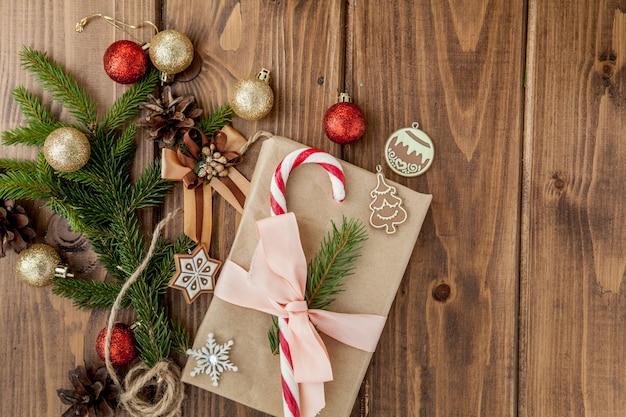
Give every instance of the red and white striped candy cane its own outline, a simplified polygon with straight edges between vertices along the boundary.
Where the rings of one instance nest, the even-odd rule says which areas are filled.
[[[285,157],[277,167],[273,176],[270,189],[271,216],[287,213],[286,200],[286,183],[291,172],[300,165],[306,163],[314,163],[323,167],[328,173],[331,180],[333,199],[341,203],[345,198],[345,178],[343,170],[338,160],[329,154],[321,150],[312,148],[304,148],[292,152]],[[279,332],[279,343],[281,374],[283,395],[283,408],[285,417],[300,417],[300,402],[298,385],[295,380],[289,344],[284,336],[284,332],[287,328],[288,320],[283,318],[278,318]]]
[[[345,198],[345,178],[343,170],[338,160],[329,154],[321,150],[312,148],[305,148],[291,152],[285,157],[277,167],[271,182],[270,194],[271,216],[283,214],[287,212],[286,201],[286,185],[288,177],[293,170],[302,164],[307,163],[314,163],[320,165],[328,172],[332,187],[333,198],[338,202],[342,202]]]

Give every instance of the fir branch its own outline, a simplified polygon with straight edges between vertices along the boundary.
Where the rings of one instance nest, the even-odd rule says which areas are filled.
[[[78,121],[83,124],[85,128],[96,125],[97,117],[97,110],[94,101],[78,83],[74,77],[65,71],[63,67],[49,58],[45,52],[38,51],[30,47],[24,47],[20,55],[22,66],[34,75],[33,76],[42,83],[43,88],[52,94],[53,99],[61,103],[74,117]]]
[[[40,99],[31,92],[24,86],[17,86],[12,93],[14,99],[19,105],[22,112],[30,124],[34,124],[49,125],[57,123],[50,112],[42,103]]]
[[[14,129],[2,132],[2,140],[5,145],[16,145],[39,146],[43,146],[48,135],[55,130],[61,127],[69,125],[56,122],[48,124],[33,124],[27,127],[18,127]]]
[[[234,115],[234,112],[228,103],[224,103],[226,104],[221,105],[217,110],[210,115],[200,121],[199,125],[201,130],[205,133],[206,136],[210,138],[214,132],[231,123],[232,119]]]
[[[7,158],[0,158],[0,169],[5,170],[21,171],[26,173],[30,173],[32,174],[37,172],[37,164],[30,160],[15,160]]]
[[[356,218],[349,220],[343,217],[340,231],[332,220],[331,223],[332,229],[322,241],[317,252],[308,264],[307,273],[307,284],[305,296],[309,309],[328,309],[331,303],[335,300],[335,296],[342,291],[343,279],[353,273],[355,262],[360,255],[362,245],[367,239],[367,233],[363,224]],[[268,337],[273,354],[278,353],[278,321],[274,319],[274,324],[268,333]]]
[[[139,109],[139,104],[145,100],[146,96],[154,90],[158,84],[159,80],[159,72],[153,69],[149,73],[125,92],[113,105],[107,112],[100,125],[101,129],[105,131],[116,129],[127,123],[130,119],[136,115]]]
[[[7,171],[7,172],[0,174],[0,199],[29,199],[33,200],[42,199],[46,199],[50,197],[50,189],[41,184],[38,178],[30,172],[14,171]]]
[[[161,168],[160,161],[156,160],[148,167],[144,171],[142,175],[134,183],[128,193],[128,211],[147,208],[157,206],[161,204],[165,196],[173,185],[173,182],[166,180],[161,177]]]
[[[172,349],[177,353],[181,355],[185,353],[189,346],[189,334],[185,328],[180,321],[174,320],[172,322]]]
[[[121,289],[121,284],[110,283],[91,280],[67,279],[54,279],[52,292],[59,296],[73,300],[73,305],[80,309],[110,309],[113,305],[118,294]],[[130,306],[130,301],[129,297],[125,297],[122,301],[122,308],[126,308]]]
[[[122,133],[118,139],[117,139],[112,147],[111,160],[123,159],[128,159],[133,157],[136,149],[135,139],[139,128],[137,125],[133,123],[126,129]]]
[[[341,226],[341,230],[338,230],[334,222],[331,222],[332,230],[321,243],[321,247],[308,265],[307,272],[307,286],[305,294],[305,299],[311,309],[327,309],[334,300],[334,296],[340,292],[343,278],[353,273],[354,263],[360,255],[361,244],[367,239],[367,233],[362,223],[357,219],[347,220],[344,216]]]

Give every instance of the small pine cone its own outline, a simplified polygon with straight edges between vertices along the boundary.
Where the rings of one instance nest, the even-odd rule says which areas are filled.
[[[149,111],[148,115],[138,122],[138,125],[150,128],[150,138],[158,142],[160,147],[174,148],[187,131],[195,125],[195,119],[198,119],[202,114],[203,110],[196,106],[195,97],[191,95],[176,97],[173,96],[170,86],[164,86],[160,100],[152,94],[148,95],[147,102],[140,103],[140,108]]]
[[[109,417],[114,416],[118,398],[120,393],[120,388],[113,383],[105,367],[96,368],[93,363],[88,362],[85,367],[79,366],[68,373],[69,379],[73,386],[73,389],[57,389],[57,393],[62,403],[71,406],[61,417],[82,416]]]
[[[31,226],[31,220],[23,207],[19,205],[13,200],[0,200],[0,236],[1,240],[0,249],[0,257],[6,256],[6,250],[10,245],[17,254],[27,247],[28,243],[34,239],[36,235],[35,231]]]

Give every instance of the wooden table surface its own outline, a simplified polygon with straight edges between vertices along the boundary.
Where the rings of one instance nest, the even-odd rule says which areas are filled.
[[[626,297],[622,283],[626,275],[626,1],[540,0],[401,0],[338,0],[316,1],[262,0],[138,0],[134,1],[94,0],[27,0],[0,2],[0,130],[12,129],[26,122],[10,93],[18,84],[42,91],[18,62],[22,45],[33,45],[65,65],[92,94],[103,112],[126,88],[109,80],[102,68],[102,54],[114,40],[128,37],[100,20],[90,23],[81,35],[73,31],[77,20],[96,11],[132,23],[147,19],[189,35],[201,60],[198,72],[174,84],[176,94],[193,93],[203,108],[211,112],[228,99],[228,91],[238,79],[254,75],[262,66],[271,69],[276,102],[270,115],[257,123],[235,118],[233,125],[248,137],[261,128],[318,147],[372,172],[383,159],[383,145],[390,133],[417,121],[433,140],[437,151],[432,168],[419,178],[407,179],[385,170],[388,177],[420,192],[433,194],[432,204],[351,417],[412,416],[623,416],[626,405]],[[15,253],[0,259],[0,303],[0,416],[56,416],[66,410],[56,396],[55,388],[68,387],[67,371],[87,359],[96,359],[93,341],[106,320],[106,312],[79,311],[47,289],[34,289],[21,284],[14,275]],[[81,278],[105,279],[83,237],[72,233],[62,220],[35,204],[28,206],[35,214],[40,240],[56,247]],[[343,90],[366,112],[367,130],[362,141],[342,148],[325,139],[321,126],[323,113]],[[259,416],[263,414],[189,386],[184,407],[184,416]],[[215,197],[216,223],[211,255],[226,258],[235,232],[233,209]],[[188,306],[178,291],[166,296],[172,315],[182,320],[194,334],[211,300],[208,295]],[[137,171],[157,155],[150,141],[138,139]],[[161,211],[145,218],[148,228],[163,214],[183,205],[179,186]],[[33,148],[0,146],[1,157],[34,158]],[[450,286],[450,297],[441,302],[432,295],[441,283]],[[67,118],[56,103],[52,105],[55,114]],[[147,41],[150,30],[134,34]],[[180,233],[180,223],[170,233]]]

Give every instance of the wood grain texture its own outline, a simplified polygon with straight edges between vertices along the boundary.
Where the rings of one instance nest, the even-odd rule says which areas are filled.
[[[384,166],[386,175],[419,191],[433,193],[433,202],[367,377],[367,416],[395,415],[412,416],[496,416],[515,415],[516,360],[518,199],[521,143],[524,24],[524,5],[522,1],[371,2],[352,1],[354,41],[353,52],[352,91],[355,101],[364,109],[368,124],[365,139],[344,150],[348,160],[371,170],[384,160],[383,145],[392,132],[417,121],[435,144],[435,161],[427,173],[415,179],[399,178]],[[441,283],[449,286],[452,294],[444,303],[434,299],[433,292]]]
[[[568,2],[534,2],[529,9],[529,76],[526,138],[528,179],[524,200],[527,217],[523,256],[522,287],[522,344],[525,348],[520,355],[520,414],[532,416],[622,416],[626,403],[624,395],[626,355],[624,336],[626,332],[624,287],[626,250],[626,227],[624,190],[626,186],[624,131],[626,120],[624,109],[626,39],[624,35],[626,2],[620,1],[586,2],[582,1]]]
[[[22,83],[40,94],[62,120],[69,115],[46,95],[19,65],[19,52],[24,44],[43,50],[68,68],[94,97],[102,113],[127,88],[111,82],[102,69],[102,54],[112,41],[129,37],[101,21],[92,21],[80,36],[73,31],[77,20],[96,11],[133,23],[148,19],[187,34],[195,45],[198,58],[173,86],[177,94],[194,94],[208,115],[226,100],[237,79],[254,76],[262,66],[271,70],[276,102],[272,112],[258,123],[235,118],[233,125],[246,136],[263,129],[321,148],[372,171],[383,160],[383,145],[390,133],[417,120],[436,145],[435,163],[425,175],[412,179],[400,178],[384,166],[386,176],[418,191],[433,194],[434,200],[351,417],[411,416],[577,416],[621,416],[626,408],[626,314],[623,281],[626,276],[626,145],[623,139],[626,126],[626,2],[622,0],[536,0],[414,1],[332,0],[321,2],[286,0],[139,0],[0,2],[0,131],[20,126],[24,120],[10,92]],[[14,277],[15,253],[0,261],[0,292],[6,295],[0,307],[0,407],[2,416],[55,416],[66,410],[55,394],[56,387],[69,387],[66,372],[85,359],[96,359],[93,341],[105,322],[105,312],[78,312],[68,301],[52,295],[49,288],[32,290]],[[64,221],[32,202],[28,206],[36,215],[38,240],[58,247],[80,278],[105,279],[84,238],[71,232]],[[323,113],[346,90],[366,113],[367,131],[362,141],[342,148],[325,139],[321,125]],[[183,415],[262,417],[266,415],[189,386]],[[212,256],[223,259],[228,255],[236,229],[235,210],[215,195]],[[194,335],[212,297],[204,295],[191,306],[175,290],[166,296],[171,315],[182,320]],[[146,230],[167,212],[183,206],[179,185],[160,212],[144,215]],[[157,155],[151,142],[139,137],[135,173]],[[34,148],[0,146],[1,157],[34,158]],[[252,146],[240,170],[250,178],[259,145]],[[432,295],[442,283],[450,287],[450,297],[441,302]],[[180,222],[167,231],[171,238],[181,233]],[[151,30],[132,34],[147,41]]]

